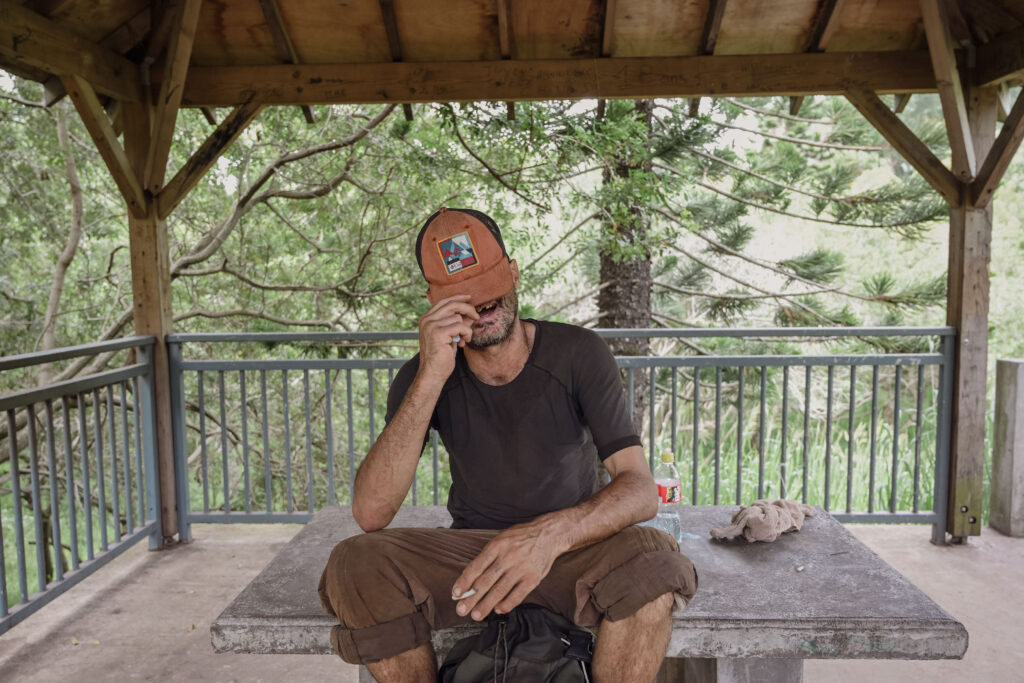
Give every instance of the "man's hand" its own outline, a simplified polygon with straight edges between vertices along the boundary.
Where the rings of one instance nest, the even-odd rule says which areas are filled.
[[[468,564],[453,586],[452,593],[454,600],[473,588],[476,592],[460,601],[457,610],[460,615],[471,614],[472,619],[479,621],[484,618],[493,610],[498,613],[507,613],[519,604],[546,576],[555,560],[565,550],[561,537],[565,537],[551,523],[538,519],[531,522],[511,527],[498,534],[486,545],[477,557]]]
[[[456,345],[463,346],[472,339],[472,323],[480,318],[474,307],[469,304],[470,294],[459,294],[439,301],[419,319],[420,372],[437,381],[445,381],[454,369]],[[456,337],[460,337],[457,343],[452,340]]]

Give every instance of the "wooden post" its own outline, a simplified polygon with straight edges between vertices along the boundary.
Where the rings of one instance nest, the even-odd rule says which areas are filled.
[[[965,187],[958,202],[951,204],[950,215],[947,324],[956,328],[958,333],[953,388],[950,479],[947,531],[955,542],[962,542],[970,535],[979,535],[981,531],[986,403],[990,248],[992,224],[992,207],[975,208]],[[969,87],[967,107],[975,158],[985,159],[994,141],[998,107],[996,89]]]
[[[998,359],[996,366],[996,388],[990,504],[990,526],[1004,534],[1015,537],[1024,537],[1024,360],[1014,359]]]
[[[165,220],[159,219],[155,197],[147,193],[144,217],[129,213],[129,235],[134,307],[134,322],[137,335],[154,335],[157,340],[154,349],[156,434],[158,473],[161,504],[161,519],[164,539],[178,534],[178,526],[174,469],[168,358],[165,337],[171,330],[171,291],[169,253]],[[137,178],[143,177],[150,145],[151,115],[149,107],[143,103],[125,103],[125,152]]]

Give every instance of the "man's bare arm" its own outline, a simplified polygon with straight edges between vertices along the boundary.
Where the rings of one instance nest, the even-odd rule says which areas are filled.
[[[353,517],[364,531],[373,531],[387,526],[399,509],[413,481],[431,416],[441,391],[455,364],[456,344],[451,339],[460,336],[459,346],[465,345],[472,337],[471,321],[478,317],[474,308],[468,305],[468,295],[457,295],[437,302],[419,321],[420,366],[399,408],[370,450],[360,466],[353,484]]]
[[[611,475],[611,482],[587,500],[573,507],[543,515],[530,522],[511,527],[496,536],[466,568],[453,585],[453,596],[460,596],[472,588],[476,593],[460,601],[458,608],[459,614],[471,613],[474,619],[482,619],[493,610],[499,613],[507,612],[520,603],[544,578],[559,555],[602,540],[631,524],[651,518],[657,513],[657,490],[640,446],[631,446],[614,454],[603,462]]]

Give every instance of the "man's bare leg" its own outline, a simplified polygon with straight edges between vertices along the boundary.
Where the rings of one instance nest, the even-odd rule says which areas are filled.
[[[421,683],[435,680],[437,675],[437,662],[435,653],[431,643],[426,643],[418,647],[401,653],[393,657],[366,665],[370,672],[379,683]]]
[[[645,605],[629,617],[616,621],[603,621],[600,625],[592,665],[597,683],[609,683],[625,681],[649,682],[655,680],[669,643],[672,625],[671,614],[674,598],[671,593],[666,593]]]

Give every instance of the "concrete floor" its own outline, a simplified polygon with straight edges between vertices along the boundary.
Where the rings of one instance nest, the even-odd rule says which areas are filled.
[[[356,669],[328,656],[215,655],[210,646],[209,625],[222,609],[299,530],[295,525],[204,525],[194,527],[194,543],[169,551],[150,553],[141,544],[0,638],[0,681],[74,681],[78,682],[124,680],[187,681],[292,681],[329,680],[356,683]],[[971,640],[965,659],[958,661],[806,661],[804,681],[894,682],[995,681],[1020,680],[1024,665],[1024,618],[1024,539],[1010,539],[988,529],[965,547],[934,547],[928,542],[929,530],[918,526],[852,526],[853,533],[965,624]]]

